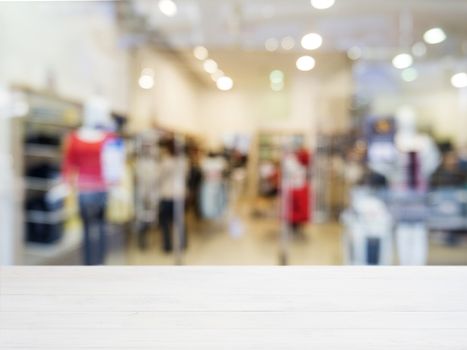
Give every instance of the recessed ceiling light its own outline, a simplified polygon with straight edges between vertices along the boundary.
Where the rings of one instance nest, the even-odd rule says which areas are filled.
[[[316,63],[315,59],[313,57],[309,56],[301,56],[296,62],[296,66],[298,70],[303,71],[310,71],[315,67]]]
[[[198,46],[194,48],[193,53],[195,57],[199,60],[206,60],[208,57],[208,52],[207,48],[206,48],[202,46]]]
[[[214,60],[210,59],[208,59],[203,63],[203,67],[206,72],[210,74],[214,74],[217,70],[218,69],[218,65]]]
[[[293,37],[288,36],[284,38],[283,38],[281,42],[281,47],[285,50],[289,50],[293,49],[295,45],[295,41]]]
[[[429,44],[438,44],[446,40],[446,35],[442,28],[432,28],[425,32],[424,36],[423,36],[425,41]]]
[[[413,59],[411,55],[409,54],[403,53],[394,57],[392,61],[394,67],[400,69],[404,69],[410,67],[413,63]]]
[[[314,8],[322,10],[323,9],[327,9],[331,7],[335,4],[335,0],[310,0],[311,4]]]
[[[304,49],[310,50],[314,50],[318,48],[322,45],[323,40],[321,36],[319,34],[315,33],[310,33],[302,37],[301,44]]]
[[[176,15],[178,11],[178,9],[176,3],[172,0],[160,0],[158,4],[160,11],[165,15],[169,17],[172,17]]]
[[[452,76],[451,79],[451,83],[454,87],[459,88],[466,88],[467,86],[467,73],[463,72],[462,73],[458,73]]]
[[[228,91],[232,89],[234,84],[232,79],[231,78],[227,76],[223,76],[218,79],[216,83],[218,89],[222,91]]]
[[[265,45],[266,50],[271,52],[276,51],[279,47],[279,42],[278,40],[274,38],[271,38],[266,40]]]
[[[401,74],[402,79],[406,82],[411,82],[415,81],[418,77],[418,71],[414,68],[408,68],[404,70],[403,70]]]

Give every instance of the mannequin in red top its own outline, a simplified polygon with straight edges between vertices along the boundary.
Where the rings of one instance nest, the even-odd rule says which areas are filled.
[[[83,123],[82,127],[67,136],[63,168],[63,177],[68,184],[77,190],[79,197],[79,205],[84,234],[83,245],[84,265],[100,265],[105,263],[106,251],[106,222],[105,217],[107,201],[107,194],[111,181],[109,171],[110,160],[115,161],[115,159],[109,151],[118,139],[114,133],[109,131],[113,126],[108,105],[104,99],[93,96],[86,104],[84,108]],[[110,167],[115,169],[115,164]],[[116,176],[113,175],[115,181]]]

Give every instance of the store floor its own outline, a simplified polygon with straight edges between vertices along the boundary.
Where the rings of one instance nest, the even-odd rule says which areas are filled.
[[[192,225],[189,235],[189,246],[183,257],[184,264],[189,265],[277,265],[279,261],[279,253],[280,225],[278,221],[273,219],[250,219],[242,219],[244,226],[244,232],[240,237],[235,237],[230,234],[226,224],[221,222],[208,222]],[[339,265],[343,262],[340,236],[341,230],[339,224],[324,224],[306,226],[301,234],[292,238],[289,245],[289,264],[320,265]],[[169,265],[174,264],[175,258],[173,254],[164,254],[161,250],[160,234],[154,231],[150,236],[150,242],[146,250],[141,250],[135,242],[130,247],[127,262],[132,265]]]
[[[245,225],[244,234],[239,237],[234,237],[230,234],[226,224],[221,222],[204,222],[192,226],[189,235],[189,247],[183,255],[183,264],[188,265],[279,265],[279,240],[280,224],[277,220],[269,218],[263,219],[244,217],[243,221]],[[340,265],[344,263],[341,237],[342,229],[338,223],[329,223],[327,224],[315,224],[306,226],[301,235],[293,236],[289,245],[289,265]],[[149,236],[149,244],[145,250],[141,250],[134,240],[129,246],[126,257],[126,264],[133,265],[172,265],[176,262],[174,255],[163,253],[161,249],[160,232],[152,232]],[[467,246],[466,242],[451,246],[445,244],[435,237],[431,237],[429,259],[428,265],[467,265]]]

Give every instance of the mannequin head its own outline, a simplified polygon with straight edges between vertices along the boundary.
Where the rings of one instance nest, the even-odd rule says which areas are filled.
[[[113,128],[113,124],[111,116],[109,104],[107,102],[104,98],[97,96],[93,96],[87,100],[84,106],[83,117],[83,127],[87,129],[100,129],[109,130]]]

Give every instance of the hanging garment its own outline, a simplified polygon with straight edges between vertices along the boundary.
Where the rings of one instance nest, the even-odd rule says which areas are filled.
[[[226,166],[225,160],[220,157],[212,157],[202,161],[203,181],[201,188],[201,203],[200,207],[204,218],[211,219],[216,219],[222,216],[225,210],[227,202],[225,185],[223,176]]]
[[[204,181],[201,187],[201,210],[204,218],[209,219],[215,219],[220,218],[223,214],[225,210],[226,204],[226,198],[225,187],[223,182],[208,180]]]
[[[289,191],[289,207],[287,213],[287,222],[294,224],[300,224],[308,222],[310,219],[310,204],[309,195],[310,191],[308,185],[305,185],[300,188],[294,188]]]
[[[134,197],[134,190],[133,185],[134,183],[129,165],[126,165],[123,177],[119,184],[111,188],[108,193],[108,200],[106,214],[107,222],[115,224],[123,224],[129,222],[133,218],[135,211],[133,199]]]
[[[289,224],[302,224],[307,222],[310,220],[311,212],[310,199],[311,191],[307,179],[307,167],[309,163],[309,154],[305,151],[301,150],[293,154],[287,155],[284,164],[284,172],[283,176],[286,176],[285,182],[286,200],[287,205],[286,212],[286,219]]]

